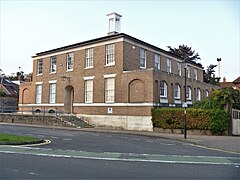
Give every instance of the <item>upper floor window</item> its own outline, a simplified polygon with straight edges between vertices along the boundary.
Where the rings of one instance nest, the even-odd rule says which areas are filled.
[[[180,77],[181,75],[181,63],[178,62],[177,65],[177,73]]]
[[[165,81],[161,81],[160,84],[160,97],[167,97],[167,83]]]
[[[154,68],[159,70],[160,68],[160,55],[159,54],[155,54],[154,61]]]
[[[106,45],[106,65],[115,65],[115,44],[108,44],[110,45]]]
[[[57,65],[56,67],[57,61],[56,56],[52,56],[51,58],[50,56],[51,65],[50,69],[51,67],[50,71],[51,73],[55,73],[56,71],[56,69]]]
[[[36,103],[41,103],[42,95],[42,84],[38,84],[37,86],[36,84]]]
[[[194,79],[197,80],[197,70],[198,69],[194,68]]]
[[[192,96],[192,91],[190,86],[187,87],[187,92],[186,96],[187,100],[191,100]]]
[[[171,73],[171,61],[172,60],[168,59],[165,61],[167,62],[166,67],[166,71],[169,73]]]
[[[93,60],[94,56],[93,53],[93,48],[89,49],[86,49],[86,56],[85,67],[88,68],[92,68],[93,66]]]
[[[93,101],[93,79],[88,79],[90,80],[85,80],[85,103],[92,103]]]
[[[115,78],[105,78],[105,102],[109,103],[113,103],[114,102],[115,90]]]
[[[140,68],[146,68],[146,50],[141,48],[140,49]]]
[[[180,99],[180,85],[179,84],[175,84],[175,89],[174,87],[175,91],[175,99]]]
[[[42,74],[43,70],[43,60],[41,59],[40,58],[37,62],[37,74]]]
[[[72,70],[73,70],[74,57],[74,53],[67,53],[67,71]]]
[[[56,99],[56,83],[50,83],[49,87],[50,89],[50,94],[49,99],[50,103],[55,103]]]
[[[190,66],[187,65],[186,74],[187,72],[187,78],[190,78]]]

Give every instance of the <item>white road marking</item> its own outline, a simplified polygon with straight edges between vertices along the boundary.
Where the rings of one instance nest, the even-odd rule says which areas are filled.
[[[161,143],[163,145],[170,146],[177,145],[175,144],[163,143]]]
[[[132,138],[133,140],[140,141],[140,139],[136,138]]]
[[[39,175],[36,173],[30,172],[27,174],[32,175],[37,175],[35,176]]]
[[[64,138],[63,141],[71,141],[73,139],[68,138]]]
[[[14,172],[19,172],[19,170],[11,170]]]
[[[55,137],[51,136],[52,139],[58,139],[58,137]]]
[[[153,143],[153,141],[147,140],[146,141],[146,142],[151,143]]]

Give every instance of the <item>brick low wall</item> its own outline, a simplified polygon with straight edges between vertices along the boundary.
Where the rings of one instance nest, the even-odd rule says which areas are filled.
[[[42,116],[34,115],[36,116],[31,115],[13,114],[0,114],[0,123],[9,123],[26,124],[40,125],[49,126],[53,126],[66,127],[70,127],[71,126],[66,123],[61,121],[62,120],[54,116]]]

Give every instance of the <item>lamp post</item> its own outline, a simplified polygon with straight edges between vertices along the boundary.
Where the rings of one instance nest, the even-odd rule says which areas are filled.
[[[187,101],[187,85],[186,87],[187,83],[186,85],[187,75],[187,62],[185,58],[185,68],[184,66],[185,73],[185,77],[184,81],[185,85],[184,92],[185,90],[184,94],[185,92],[184,101],[185,101],[183,105],[184,109],[184,139],[188,138],[187,137],[187,133],[186,120],[186,115]]]

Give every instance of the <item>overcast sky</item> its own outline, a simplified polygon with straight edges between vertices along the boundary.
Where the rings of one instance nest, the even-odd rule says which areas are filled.
[[[0,68],[8,75],[19,71],[19,65],[26,74],[32,72],[32,61],[31,56],[35,55],[36,53],[107,35],[108,28],[106,15],[112,12],[116,12],[122,15],[121,24],[121,32],[125,33],[129,35],[161,48],[167,50],[167,46],[177,47],[181,44],[188,45],[198,52],[201,58],[200,62],[205,68],[211,64],[217,64],[217,58],[221,58],[221,75],[226,77],[228,81],[234,81],[240,74],[240,0],[188,0],[184,1],[178,0],[168,0],[139,1],[135,0],[117,1],[69,0],[61,0],[57,1],[51,0],[0,0],[0,46]],[[216,68],[216,75],[218,75],[218,69]]]

